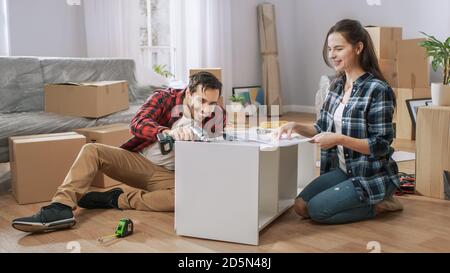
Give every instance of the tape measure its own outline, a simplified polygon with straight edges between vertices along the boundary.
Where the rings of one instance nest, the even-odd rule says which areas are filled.
[[[105,243],[108,239],[123,238],[128,236],[132,234],[134,230],[134,225],[131,219],[125,218],[120,220],[114,234],[100,237],[96,240],[100,243]]]

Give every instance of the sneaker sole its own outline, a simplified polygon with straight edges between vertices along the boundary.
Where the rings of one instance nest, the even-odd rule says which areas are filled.
[[[12,223],[12,227],[18,230],[25,232],[36,233],[45,232],[49,232],[61,229],[67,229],[73,227],[76,223],[75,218],[69,218],[71,219],[67,219],[44,224],[42,223],[19,222],[14,222]]]

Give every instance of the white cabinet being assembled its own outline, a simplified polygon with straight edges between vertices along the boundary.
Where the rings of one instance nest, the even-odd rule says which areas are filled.
[[[254,245],[259,245],[259,232],[294,204],[297,193],[298,155],[299,145],[266,149],[260,148],[260,144],[249,142],[236,142],[218,141],[209,143],[201,142],[176,142],[175,147],[176,152],[175,161],[175,228],[178,235],[232,242]]]

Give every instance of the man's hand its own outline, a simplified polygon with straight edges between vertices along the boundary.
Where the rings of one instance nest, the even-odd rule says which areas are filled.
[[[195,137],[193,132],[190,126],[185,126],[183,127],[179,127],[173,130],[166,130],[162,132],[169,134],[175,141],[191,141],[195,140]]]
[[[315,143],[319,144],[320,148],[326,150],[327,150],[335,146],[340,145],[342,135],[330,132],[324,132],[313,137],[312,142]]]

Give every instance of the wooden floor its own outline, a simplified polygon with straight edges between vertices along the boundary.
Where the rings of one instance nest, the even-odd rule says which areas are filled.
[[[403,212],[386,214],[373,220],[343,225],[318,225],[309,220],[302,220],[290,209],[267,228],[261,232],[260,246],[251,246],[176,236],[174,229],[174,213],[157,213],[133,211],[99,210],[90,211],[79,209],[75,212],[78,223],[74,229],[45,234],[29,235],[12,229],[10,225],[12,219],[33,214],[44,204],[38,204],[19,206],[9,192],[1,192],[0,197],[0,252],[71,252],[74,246],[80,246],[80,252],[369,252],[368,245],[379,244],[381,252],[450,252],[450,202],[412,195],[399,197],[405,208]],[[113,233],[118,220],[124,217],[132,218],[135,223],[135,232],[132,236],[103,245],[97,244],[97,237]],[[283,119],[310,123],[314,119],[314,115],[290,113]],[[398,150],[414,152],[414,142],[395,140],[394,147]],[[399,163],[400,170],[410,173],[414,173],[414,161]],[[8,168],[3,164],[0,168],[0,173]]]

